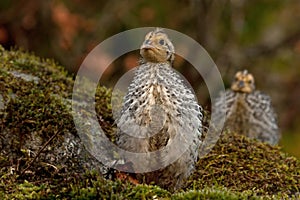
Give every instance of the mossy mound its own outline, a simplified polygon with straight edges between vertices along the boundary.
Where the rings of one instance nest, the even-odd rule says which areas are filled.
[[[6,51],[0,46],[0,94],[1,98],[0,117],[0,159],[1,175],[10,176],[23,174],[20,179],[31,181],[43,180],[43,178],[50,178],[70,172],[75,173],[82,173],[88,170],[95,169],[99,171],[103,170],[103,166],[85,150],[84,146],[77,135],[70,109],[73,85],[73,78],[52,60],[46,59],[41,59],[31,54],[19,50]],[[107,89],[99,87],[98,95],[103,96],[107,95]],[[106,107],[102,106],[104,114]],[[106,121],[102,123],[107,126]],[[38,151],[44,147],[41,152]]]
[[[199,161],[195,172],[188,181],[185,188],[173,194],[154,185],[135,185],[117,180],[106,180],[103,176],[104,167],[86,151],[84,146],[77,134],[70,109],[70,103],[74,81],[71,76],[53,61],[39,58],[31,54],[17,50],[7,51],[0,47],[0,149],[0,199],[93,199],[97,198],[110,199],[157,199],[161,198],[170,199],[235,199],[286,198],[299,194],[300,186],[300,161],[283,153],[278,147],[274,147],[251,140],[237,134],[227,133],[221,138],[211,152]],[[114,140],[112,128],[113,122],[110,103],[111,91],[103,87],[99,87],[96,94],[96,111],[100,117],[99,122],[111,140]]]
[[[213,185],[220,185],[235,191],[245,191],[250,190],[254,192],[258,195],[272,195],[280,193],[291,195],[299,192],[300,186],[300,162],[295,157],[291,157],[280,151],[280,147],[274,147],[267,144],[261,143],[237,134],[230,133],[226,133],[217,143],[209,154],[200,160],[197,164],[197,170],[190,178],[187,188],[196,189],[201,189]]]

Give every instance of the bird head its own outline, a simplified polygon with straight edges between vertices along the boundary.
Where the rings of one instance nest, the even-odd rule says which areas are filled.
[[[145,39],[140,49],[140,53],[144,60],[150,62],[157,62],[155,63],[162,62],[167,62],[165,61],[173,62],[174,58],[174,47],[172,43],[165,32],[160,28],[156,28],[155,30],[148,33],[145,37]]]
[[[235,75],[234,81],[232,82],[231,89],[236,92],[246,93],[250,93],[254,91],[255,89],[254,78],[252,74],[248,73],[248,71],[246,70],[242,71],[238,71]]]

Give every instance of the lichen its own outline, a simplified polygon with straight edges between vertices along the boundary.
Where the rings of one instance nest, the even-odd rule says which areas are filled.
[[[30,53],[18,50],[7,51],[0,47],[0,87],[2,106],[0,110],[0,199],[140,199],[263,199],[278,199],[299,196],[300,188],[300,160],[286,154],[278,147],[274,147],[244,137],[233,133],[225,133],[209,154],[199,160],[195,172],[189,179],[182,190],[172,193],[154,185],[135,185],[125,181],[104,179],[101,168],[103,166],[88,153],[77,134],[68,102],[71,100],[74,81],[71,75],[64,71],[62,67],[50,59],[41,59]],[[97,116],[100,124],[110,140],[114,141],[114,124],[111,101],[112,90],[99,86],[95,95]],[[13,74],[12,72],[27,74],[37,79],[24,79]],[[40,149],[54,134],[58,135],[39,153]],[[29,164],[35,158],[35,162]]]

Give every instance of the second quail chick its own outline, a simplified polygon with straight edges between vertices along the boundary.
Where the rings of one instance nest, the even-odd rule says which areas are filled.
[[[279,129],[277,123],[277,117],[271,104],[271,98],[267,95],[255,89],[254,77],[247,70],[243,70],[236,73],[230,89],[226,90],[225,94],[220,94],[225,96],[225,102],[221,102],[221,98],[216,101],[217,102],[215,106],[217,110],[223,110],[226,114],[225,128],[235,132],[241,134],[245,135],[251,138],[254,138],[260,141],[268,143],[272,145],[278,144],[280,138],[280,134]]]

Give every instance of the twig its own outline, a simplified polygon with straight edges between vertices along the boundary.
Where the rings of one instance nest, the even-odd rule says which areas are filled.
[[[24,170],[20,173],[19,177],[20,177],[30,168],[32,164],[37,158],[40,154],[51,141],[58,135],[59,131],[56,131],[56,132],[39,150],[35,156],[30,162]]]

